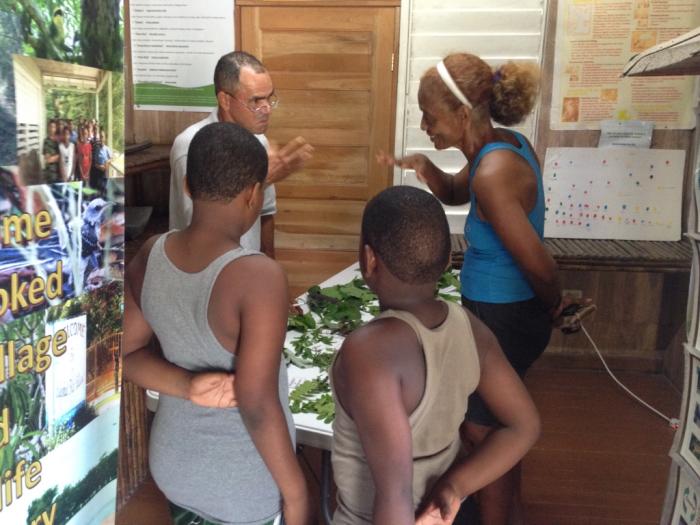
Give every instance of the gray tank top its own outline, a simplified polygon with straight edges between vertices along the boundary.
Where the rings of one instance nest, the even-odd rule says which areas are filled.
[[[263,524],[272,520],[282,510],[279,491],[246,429],[237,408],[229,409],[212,409],[200,407],[186,400],[161,394],[150,437],[149,463],[152,476],[168,500],[213,522],[224,524]],[[149,256],[141,296],[141,305],[144,315],[160,342],[166,360],[191,371],[218,370],[234,371],[236,357],[219,343],[209,326],[207,313],[212,288],[219,274],[225,266],[242,256],[256,255],[260,252],[240,248],[227,252],[213,261],[202,272],[190,273],[179,270],[168,258],[164,250],[166,234],[156,241]],[[294,426],[289,408],[287,376],[280,350],[279,394],[290,434],[294,441]]]
[[[405,311],[389,310],[382,313],[378,318],[394,317],[406,322],[415,332],[424,354],[426,370],[425,388],[420,403],[409,417],[412,439],[413,469],[413,502],[416,509],[438,479],[454,462],[460,450],[459,428],[467,410],[469,395],[477,388],[480,376],[479,359],[469,319],[462,306],[448,302],[448,316],[438,328],[428,329],[413,315]],[[372,523],[375,487],[355,423],[345,411],[340,403],[336,402],[336,414],[333,426],[334,437],[332,455],[332,464],[337,490],[337,507],[333,517],[333,525],[355,525]]]

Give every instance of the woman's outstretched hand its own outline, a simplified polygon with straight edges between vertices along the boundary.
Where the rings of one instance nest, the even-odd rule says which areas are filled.
[[[411,155],[401,158],[397,158],[381,150],[376,156],[376,159],[379,164],[387,166],[396,166],[402,169],[412,170],[415,171],[417,177],[422,183],[427,184],[427,174],[432,164],[428,157],[422,154],[417,154]]]

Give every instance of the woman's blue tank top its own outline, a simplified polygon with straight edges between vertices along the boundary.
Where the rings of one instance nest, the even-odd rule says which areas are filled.
[[[543,239],[545,209],[542,176],[540,167],[529,145],[523,135],[517,132],[511,131],[520,144],[520,148],[505,142],[489,143],[481,149],[469,170],[469,181],[471,200],[471,205],[465,225],[464,236],[468,244],[460,277],[463,296],[474,301],[494,303],[508,303],[531,299],[535,294],[522,271],[502,243],[490,224],[478,217],[476,196],[471,190],[472,182],[477,168],[482,158],[491,151],[502,149],[513,151],[527,161],[535,173],[537,180],[537,197],[535,206],[528,215],[528,219],[540,238]]]

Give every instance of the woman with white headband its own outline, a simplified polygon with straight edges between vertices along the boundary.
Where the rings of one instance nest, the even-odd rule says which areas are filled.
[[[493,125],[492,121],[508,126],[521,122],[532,110],[537,95],[538,77],[536,67],[508,62],[495,71],[479,57],[469,54],[452,54],[425,73],[420,82],[418,101],[422,112],[421,129],[426,132],[436,149],[458,148],[468,160],[467,166],[454,176],[441,171],[424,154],[413,155],[398,159],[380,153],[379,161],[415,171],[417,175],[443,203],[450,205],[472,203],[465,227],[465,235],[468,245],[461,274],[463,304],[493,331],[510,363],[521,377],[548,345],[553,321],[558,318],[570,299],[562,300],[556,263],[543,245],[544,215],[545,207],[540,166],[532,145],[522,134]],[[520,466],[480,491],[476,496],[482,525],[522,523],[520,496]],[[475,444],[485,441],[499,423],[477,393],[470,396],[468,412],[463,430],[468,440]],[[434,501],[439,502],[445,495],[435,494]]]

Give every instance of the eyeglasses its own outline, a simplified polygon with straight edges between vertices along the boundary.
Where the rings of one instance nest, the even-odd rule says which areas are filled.
[[[246,103],[243,102],[230,93],[223,91],[241,105],[250,111],[257,114],[267,110],[271,110],[277,107],[279,103],[278,97],[274,93],[267,97],[256,97]]]

